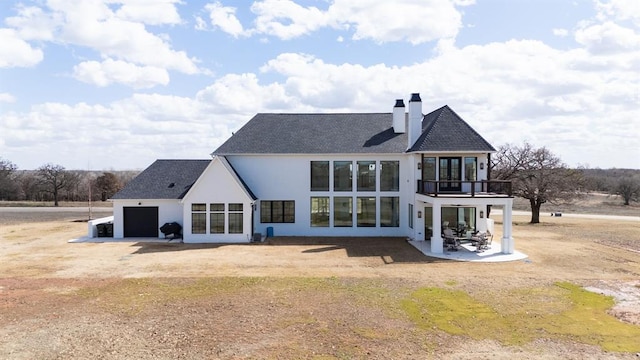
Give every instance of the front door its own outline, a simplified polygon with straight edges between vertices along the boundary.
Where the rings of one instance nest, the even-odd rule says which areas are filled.
[[[461,157],[441,157],[440,160],[439,174],[440,186],[440,191],[447,192],[457,192],[461,191]]]

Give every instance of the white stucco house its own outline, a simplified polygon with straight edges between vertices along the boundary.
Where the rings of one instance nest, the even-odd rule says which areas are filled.
[[[417,241],[430,240],[431,253],[443,253],[442,227],[457,224],[469,230],[486,230],[492,226],[486,215],[489,206],[502,207],[504,224],[502,234],[493,234],[501,240],[502,253],[514,253],[511,224],[512,202],[510,183],[489,180],[489,159],[496,150],[447,105],[423,115],[420,94],[412,94],[407,107],[398,99],[390,113],[257,114],[205,160],[157,160],[112,198],[114,215],[113,234],[115,238],[144,237],[162,237],[159,227],[168,222],[181,223],[184,243],[232,243],[252,241],[258,233],[262,236],[305,236],[404,237]]]

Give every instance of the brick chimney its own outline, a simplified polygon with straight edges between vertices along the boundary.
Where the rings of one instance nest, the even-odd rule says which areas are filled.
[[[393,123],[394,133],[405,133],[406,129],[406,122],[405,107],[403,99],[397,99],[395,105],[393,109]]]
[[[422,110],[422,104],[421,99],[419,93],[413,93],[409,102],[408,117],[408,148],[412,147],[420,136],[422,132],[422,121],[423,117]]]

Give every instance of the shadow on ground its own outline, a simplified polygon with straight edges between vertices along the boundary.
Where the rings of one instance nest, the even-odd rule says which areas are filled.
[[[315,254],[336,251],[345,251],[347,257],[379,257],[385,264],[402,263],[425,263],[446,262],[446,260],[426,256],[407,242],[405,238],[388,237],[273,237],[259,243],[227,244],[187,244],[176,242],[159,243],[155,242],[137,242],[131,245],[138,248],[132,254],[142,254],[213,249],[225,246],[279,246],[284,251],[290,251],[305,254]],[[300,250],[301,245],[304,249]]]

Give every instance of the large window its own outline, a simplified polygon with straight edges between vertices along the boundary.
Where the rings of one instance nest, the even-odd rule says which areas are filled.
[[[192,234],[206,234],[206,204],[202,203],[196,203],[192,205],[192,228],[191,230]]]
[[[329,197],[311,197],[311,227],[329,227]]]
[[[334,191],[352,191],[352,161],[334,161]]]
[[[358,174],[357,183],[357,191],[376,191],[376,161],[357,161],[357,170]]]
[[[260,218],[261,223],[295,223],[295,201],[261,201],[261,209]]]
[[[357,197],[357,227],[376,227],[376,197]]]
[[[475,220],[475,207],[443,207],[441,211],[441,215],[443,223],[443,229],[448,228],[455,229],[461,233],[467,231],[471,231],[475,230],[476,223]]]
[[[311,191],[329,191],[329,161],[311,161]]]
[[[465,180],[468,181],[476,181],[477,177],[476,174],[476,170],[477,158],[475,157],[465,157],[464,160],[465,176]]]
[[[434,157],[424,157],[422,163],[422,180],[425,181],[433,181],[437,180],[436,177],[436,158]]]
[[[352,197],[334,197],[334,227],[353,227],[353,204]]]
[[[399,227],[399,197],[380,197],[380,227]]]
[[[380,180],[380,191],[399,191],[399,161],[381,161],[380,164],[381,169]]]
[[[210,234],[225,234],[225,203],[211,203],[210,206]]]
[[[229,233],[234,234],[243,233],[243,203],[229,203],[229,212],[228,216],[229,222]]]

